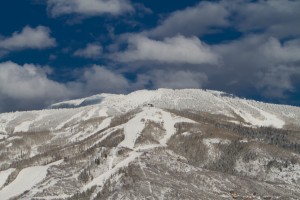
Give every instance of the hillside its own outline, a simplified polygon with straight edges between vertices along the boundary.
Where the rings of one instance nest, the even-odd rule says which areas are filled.
[[[86,98],[53,104],[48,110],[8,113],[0,114],[0,199],[153,199],[299,199],[300,193],[300,107],[270,104],[240,98],[219,91],[188,89],[182,90],[160,89],[153,91],[141,90],[127,95],[101,94]]]

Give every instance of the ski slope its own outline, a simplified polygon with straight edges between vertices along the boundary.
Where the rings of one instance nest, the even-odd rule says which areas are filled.
[[[19,195],[26,191],[31,189],[45,178],[47,174],[47,170],[49,166],[35,166],[33,167],[29,167],[22,170],[20,172],[15,180],[0,191],[0,194],[1,200],[7,200],[11,198]]]
[[[161,124],[163,124],[163,126],[165,130],[165,134],[163,138],[159,141],[162,146],[166,146],[166,144],[171,137],[171,136],[175,134],[175,130],[174,125],[179,122],[184,122],[195,123],[195,122],[189,119],[184,118],[180,117],[172,117],[170,113],[158,108],[146,107],[147,108],[143,108],[143,111],[139,113],[133,118],[126,123],[124,127],[124,131],[125,139],[118,145],[121,147],[126,147],[132,149],[134,148],[135,144],[136,141],[145,127],[146,123],[149,121],[155,122]]]

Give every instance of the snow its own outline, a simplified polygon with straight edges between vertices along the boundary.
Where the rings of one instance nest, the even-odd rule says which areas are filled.
[[[3,187],[3,186],[5,183],[9,175],[14,171],[16,170],[13,168],[9,168],[11,169],[8,169],[4,171],[0,171],[0,188]]]
[[[13,144],[12,143],[8,143],[10,144],[6,145],[6,148],[12,147]]]
[[[161,147],[163,146],[160,144],[146,144],[148,145],[143,145],[138,147],[133,150],[136,151],[143,151],[156,148]]]
[[[97,110],[98,109],[94,107],[88,111],[82,118],[84,121],[88,120],[92,118],[93,115],[94,117],[94,115]]]
[[[19,125],[14,128],[14,133],[19,132],[28,132],[30,127],[32,124],[41,120],[46,116],[45,113],[42,113],[40,112],[36,119],[28,121],[25,121],[23,122]]]
[[[7,141],[12,141],[18,139],[22,139],[24,137],[18,136],[14,136],[7,138]]]
[[[251,121],[253,125],[260,126],[272,126],[276,128],[282,128],[284,126],[285,122],[274,115],[260,109],[253,106],[249,104],[245,101],[241,101],[244,103],[254,109],[260,112],[260,113],[264,118],[264,120],[255,120],[257,119],[253,118],[248,121]]]
[[[129,163],[133,161],[143,153],[139,152],[132,151],[127,158],[126,158],[118,163],[111,169],[110,169],[104,173],[99,176],[95,178],[90,182],[83,187],[83,191],[84,191],[96,185],[100,186],[104,186],[103,185],[108,178],[116,173],[120,169],[129,165]]]
[[[189,132],[185,132],[181,134],[184,136],[189,136],[193,134]]]
[[[286,183],[292,184],[300,182],[300,165],[296,164],[294,165],[289,165],[288,168],[286,168],[282,167],[281,170],[277,168],[273,167],[271,168],[269,173],[267,177],[266,178],[271,181],[276,181],[280,182],[284,181]]]
[[[58,107],[65,104],[67,105],[78,106],[87,98],[82,98],[80,99],[71,100],[67,101],[54,104],[51,105],[51,107]]]
[[[1,200],[5,200],[17,196],[21,194],[27,190],[29,190],[44,179],[46,177],[47,171],[49,166],[35,166],[33,167],[29,167],[22,170],[20,172],[15,180],[1,190],[0,193]]]
[[[172,136],[175,134],[176,130],[174,126],[175,125],[175,121],[172,118],[171,114],[163,111],[162,114],[164,125],[164,127],[166,131],[166,135],[164,137],[160,142],[161,144],[166,146],[167,143],[171,137]]]
[[[119,145],[119,146],[126,147],[132,149],[134,148],[135,144],[136,141],[145,127],[145,122],[150,121],[156,122],[160,124],[163,124],[163,128],[165,129],[165,134],[161,140],[159,141],[162,146],[166,146],[166,145],[170,138],[174,135],[176,131],[175,127],[174,127],[176,123],[181,122],[197,123],[193,121],[192,120],[181,117],[176,116],[172,117],[171,113],[170,113],[158,108],[146,107],[148,108],[143,108],[142,112],[139,113],[133,118],[126,123],[124,127],[124,132],[125,138]]]
[[[95,134],[100,131],[101,131],[109,126],[111,122],[111,118],[110,117],[105,119],[104,119],[96,129],[93,129],[93,127],[91,127],[91,130],[88,134],[89,129],[85,129],[85,131],[84,132],[80,132],[70,138],[70,141],[76,141],[83,140],[90,136]]]
[[[248,100],[237,100],[229,98],[223,98],[215,97],[218,98],[219,102],[225,103],[228,107],[232,109],[234,113],[238,115],[244,119],[244,121],[249,123],[255,126],[264,126],[269,127],[267,126],[272,126],[276,128],[281,128],[284,126],[285,122],[276,116],[261,109],[255,107],[251,105],[246,101]],[[260,116],[252,116],[255,114],[251,114],[250,110],[255,111],[260,114],[258,115]]]
[[[52,196],[48,196],[38,197],[34,197],[35,200],[40,200],[38,199],[43,200],[50,200],[65,199],[69,198],[73,195],[69,195],[61,194],[60,195]]]
[[[256,177],[262,170],[264,165],[268,163],[267,162],[266,160],[259,159],[255,160],[251,160],[247,163],[246,163],[241,159],[243,158],[240,158],[236,161],[235,166],[235,170],[240,173],[244,173],[248,175],[246,176]]]
[[[291,106],[270,104],[236,98],[231,97],[225,93],[216,91],[192,89],[173,90],[171,89],[159,89],[157,90],[143,90],[134,92],[127,95],[111,94],[102,94],[78,100],[73,100],[56,104],[54,105],[65,104],[71,104],[75,106],[79,106],[83,103],[95,99],[100,99],[94,104],[83,107],[63,109],[58,109],[0,114],[0,137],[4,139],[3,132],[6,136],[7,131],[14,130],[14,132],[24,132],[29,131],[30,127],[49,129],[56,131],[61,129],[72,121],[87,120],[94,117],[107,117],[109,113],[117,114],[127,112],[133,109],[140,108],[147,104],[153,104],[155,108],[160,109],[192,110],[196,112],[207,112],[213,114],[218,114],[231,117],[230,121],[237,124],[239,120],[236,116],[237,115],[244,119],[244,121],[254,126],[272,126],[276,128],[281,128],[288,123],[292,123],[299,126],[300,114],[300,108]],[[33,115],[36,119],[29,120]],[[174,117],[172,120],[176,120]]]
[[[239,141],[241,143],[248,143],[248,139],[246,138]]]
[[[270,160],[265,158],[260,158],[255,160],[251,160],[247,163],[243,162],[242,158],[241,158],[239,159],[238,159],[235,165],[235,169],[238,173],[239,172],[251,177],[255,177],[259,176],[264,177],[264,180],[274,182],[284,182],[290,184],[292,184],[299,183],[300,179],[300,164],[290,165],[286,168],[287,167],[281,167],[281,171],[280,169],[275,167],[271,167],[269,171],[263,171],[265,170],[264,166],[266,166]]]
[[[98,114],[100,118],[101,117],[107,117],[108,116],[107,111],[108,113],[108,108],[104,107],[105,108],[100,109]]]
[[[33,157],[39,153],[38,150],[38,146],[37,145],[33,145],[30,150],[30,156],[28,157]]]
[[[7,128],[8,123],[14,119],[15,119],[16,115],[17,114],[11,113],[6,113],[4,114],[0,114],[0,133],[7,133],[6,130],[6,126]]]
[[[218,138],[207,138],[203,140],[204,144],[208,145],[213,144],[228,144],[226,145],[230,144],[230,140]]]
[[[142,119],[146,118],[148,114],[152,114],[144,111],[140,113],[139,113],[132,119],[127,122],[124,127],[124,133],[125,137],[123,141],[118,145],[121,147],[126,147],[132,149],[134,148],[135,142],[141,133],[145,126],[145,122],[142,122]]]
[[[104,119],[102,123],[100,124],[96,130],[96,132],[100,131],[108,127],[111,123],[111,118],[110,117],[105,119]]]
[[[73,116],[57,126],[55,129],[55,130],[59,130],[63,128],[66,124],[72,121],[77,118],[80,118],[83,113],[83,112],[84,111],[80,112]]]
[[[62,159],[51,163],[47,165],[48,167],[55,166],[56,166],[61,164],[65,161]]]
[[[123,128],[123,125],[121,125],[111,128],[108,129],[100,133],[102,136],[99,140],[95,141],[91,146],[93,146],[101,142],[111,135],[114,131],[119,130]]]
[[[19,132],[28,132],[29,128],[32,123],[32,121],[26,121],[22,123],[16,127],[15,126],[14,133]]]
[[[218,159],[220,157],[221,153],[215,146],[215,144],[221,144],[226,145],[230,144],[230,140],[218,138],[205,138],[207,139],[203,139],[203,144],[205,144],[206,145],[208,149],[208,153],[209,159],[213,160],[214,161]]]
[[[114,161],[116,157],[117,149],[118,148],[113,148],[112,152],[112,156],[110,156],[109,169],[110,170],[112,170]]]
[[[74,108],[0,114],[0,137],[9,137],[3,143],[5,147],[10,147],[11,141],[20,137],[6,134],[14,132],[23,132],[37,130],[50,130],[52,134],[65,138],[69,141],[79,141],[95,134],[95,140],[88,144],[88,148],[106,139],[117,130],[124,131],[124,140],[110,152],[109,156],[103,165],[98,170],[92,181],[84,186],[84,190],[95,185],[102,186],[107,179],[120,177],[117,173],[121,168],[127,166],[143,153],[156,148],[164,148],[170,139],[176,132],[175,124],[181,122],[198,123],[189,119],[177,116],[167,109],[185,112],[187,109],[196,113],[205,112],[227,116],[228,121],[233,123],[252,126],[272,126],[280,129],[291,121],[286,121],[291,116],[299,125],[300,109],[296,107],[268,104],[228,97],[225,93],[213,91],[194,90],[190,89],[182,90],[159,89],[155,91],[142,90],[125,95],[102,94],[97,96],[101,102],[83,107]],[[14,181],[0,191],[0,200],[22,194],[25,190],[30,190],[26,197],[35,193],[31,191],[42,191],[41,187],[37,188],[37,184],[42,181],[42,185],[47,185],[49,180],[43,181],[50,166],[64,162],[60,161],[47,166],[30,167],[22,170]],[[273,167],[267,176],[268,180],[274,181],[281,180],[289,183],[300,178],[300,166],[295,167],[280,171]],[[245,173],[251,176],[256,176],[261,172],[262,166],[266,165],[265,160],[250,161],[244,164],[242,160],[238,160],[235,167],[238,172]],[[217,159],[221,154],[217,144],[228,145],[231,141],[220,138],[204,138],[203,143],[208,148],[208,154],[211,159]],[[115,127],[111,127],[111,120],[116,116],[120,116],[134,108],[140,111],[127,122]],[[136,145],[136,141],[152,121],[157,133],[151,135],[155,141],[142,141]],[[8,176],[13,170],[0,171],[0,188],[4,183]],[[120,147],[125,147],[132,150],[126,158],[117,153]],[[80,106],[91,98],[86,98],[80,100],[70,101],[76,106]],[[39,146],[32,144],[30,157],[36,155]],[[183,132],[182,136],[191,136],[192,132]],[[185,167],[177,170],[187,171],[192,169]],[[142,170],[147,168],[139,162]],[[241,117],[248,123],[240,122]],[[152,103],[154,107],[144,106]],[[241,143],[251,142],[243,139]],[[74,173],[72,179],[79,174]],[[55,197],[49,196],[45,198],[51,199]],[[152,191],[150,183],[149,191]]]

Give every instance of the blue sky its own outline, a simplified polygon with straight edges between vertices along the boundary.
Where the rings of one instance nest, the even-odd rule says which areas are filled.
[[[45,108],[52,103],[64,100],[78,98],[104,92],[115,93],[127,93],[141,89],[172,88],[200,88],[220,90],[243,97],[270,102],[300,106],[300,0],[245,0],[197,1],[193,0],[175,1],[85,0],[11,0],[1,2],[0,12],[0,112]]]

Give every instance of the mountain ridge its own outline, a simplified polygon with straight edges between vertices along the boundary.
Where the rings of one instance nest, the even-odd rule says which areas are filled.
[[[192,89],[180,90],[161,89],[154,91],[143,90],[126,95],[103,94],[68,102],[76,108],[60,108],[45,110],[0,114],[0,195],[1,199],[120,199],[262,199],[266,198],[297,199],[300,195],[300,108],[282,105],[268,104],[239,98],[217,91],[208,91]],[[76,107],[84,102],[92,102],[92,105]],[[35,177],[25,181],[23,177]],[[65,105],[66,101],[55,105]]]
[[[200,91],[207,92],[213,94],[217,94],[229,97],[242,99],[250,101],[258,102],[268,104],[285,106],[299,108],[299,106],[292,105],[286,104],[273,103],[255,100],[253,99],[242,98],[230,93],[220,91],[216,90],[202,89],[178,89],[158,88],[160,89],[153,90],[149,90],[143,89],[145,90],[139,90],[126,94],[124,94],[102,93],[83,98],[81,98],[70,100],[63,101],[52,104],[48,107],[49,109],[64,108],[64,106],[60,107],[61,105],[59,104],[68,104],[71,106],[73,105],[74,107],[65,107],[68,108],[74,108],[84,106],[92,105],[96,104],[101,103],[100,99],[110,96],[118,96],[123,97],[141,92],[151,92],[156,93],[167,91],[171,91],[175,92],[180,91]],[[94,100],[92,99],[99,100],[99,102],[92,102],[91,104],[87,104],[81,105],[79,105],[85,102],[83,101],[92,100],[90,101]]]

